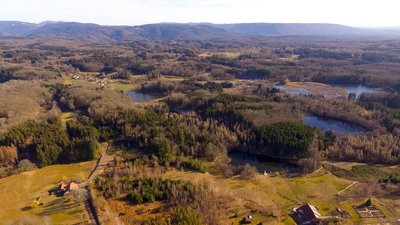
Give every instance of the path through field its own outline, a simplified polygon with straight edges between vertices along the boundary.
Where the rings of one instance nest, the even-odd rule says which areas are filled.
[[[337,195],[339,195],[350,188],[358,182],[356,181],[354,182],[348,186],[344,189],[337,193]]]

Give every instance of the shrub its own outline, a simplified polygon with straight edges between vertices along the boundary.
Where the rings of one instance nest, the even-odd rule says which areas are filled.
[[[41,203],[37,200],[34,200],[31,204],[31,208],[35,208],[39,206],[40,204]]]
[[[128,199],[132,202],[138,204],[143,204],[144,202],[143,197],[134,191],[131,191],[128,195]]]
[[[248,180],[254,178],[258,172],[256,168],[255,167],[250,165],[247,163],[246,163],[242,170],[240,174],[240,178],[243,179]]]
[[[202,173],[206,173],[208,170],[208,169],[204,164],[202,161],[191,158],[189,158],[189,159],[183,162],[182,165],[184,167],[191,170],[197,171]]]
[[[23,159],[25,160],[21,160],[17,165],[17,167],[15,171],[16,172],[21,172],[30,171],[37,168],[36,165],[29,160],[27,159]]]

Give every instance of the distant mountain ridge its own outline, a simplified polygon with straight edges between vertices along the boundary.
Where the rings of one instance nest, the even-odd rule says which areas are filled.
[[[105,26],[88,23],[46,21],[38,24],[13,21],[0,21],[0,37],[7,37],[36,38],[52,38],[75,39],[80,39],[99,42],[114,42],[147,39],[152,40],[199,40],[222,39],[229,39],[243,37],[262,37],[285,36],[334,36],[367,35],[400,35],[400,29],[391,30],[358,28],[334,24],[274,23],[252,23],[230,24],[192,23],[183,24],[179,23],[166,23],[152,24],[137,26]]]
[[[239,24],[217,24],[212,26],[232,32],[241,34],[245,34],[251,36],[327,36],[334,35],[338,36],[345,35],[361,35],[366,33],[367,31],[360,28],[356,28],[342,25],[334,24],[324,24],[310,23],[306,24],[302,23],[284,23],[286,24],[278,23],[241,23]]]
[[[34,30],[38,25],[37,24],[21,22],[17,21],[0,21],[0,36],[14,36],[18,37],[26,35],[30,32]]]

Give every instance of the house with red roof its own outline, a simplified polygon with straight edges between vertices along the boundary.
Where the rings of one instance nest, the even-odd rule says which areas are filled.
[[[71,191],[75,191],[79,189],[79,185],[77,183],[70,181],[72,182],[66,183],[63,182],[58,185],[57,194],[62,195],[64,195]]]

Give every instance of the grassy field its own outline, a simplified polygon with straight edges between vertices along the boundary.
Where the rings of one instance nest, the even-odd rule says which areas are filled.
[[[95,162],[92,162],[88,162],[76,164],[50,166],[40,169],[11,176],[6,178],[0,179],[0,224],[4,224],[9,221],[13,221],[24,217],[33,218],[37,218],[50,224],[75,224],[87,220],[88,216],[83,204],[78,205],[71,201],[66,201],[68,198],[58,197],[48,195],[48,190],[55,188],[65,175],[68,179],[81,180],[85,180],[94,166]],[[41,197],[43,205],[33,209],[30,207],[32,203],[37,197]]]
[[[112,83],[109,85],[113,88],[120,90],[124,92],[128,92],[136,89],[139,87],[137,85],[131,84],[115,83],[116,82]]]

